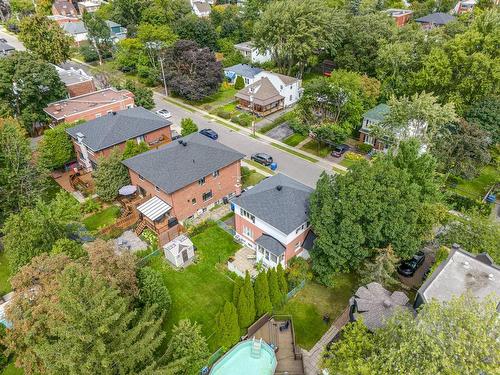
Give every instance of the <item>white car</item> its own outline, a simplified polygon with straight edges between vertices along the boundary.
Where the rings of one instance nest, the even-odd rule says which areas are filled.
[[[166,109],[159,109],[161,110],[157,110],[156,113],[161,116],[168,119],[169,118],[172,116],[170,112]]]

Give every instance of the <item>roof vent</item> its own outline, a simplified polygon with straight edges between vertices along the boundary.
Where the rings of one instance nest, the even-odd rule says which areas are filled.
[[[276,188],[276,190],[281,191],[282,189],[282,185],[277,185]]]
[[[178,143],[182,145],[183,141],[184,140],[180,139],[179,138]]]
[[[462,263],[464,268],[466,269],[470,269],[470,263],[467,261],[465,261]]]
[[[112,115],[116,115],[117,113],[118,112],[114,111],[113,110]]]
[[[491,281],[495,280],[494,279],[494,275],[491,273],[489,274],[488,275],[488,279]]]
[[[181,143],[185,148],[187,146],[187,142],[183,140],[182,139]]]

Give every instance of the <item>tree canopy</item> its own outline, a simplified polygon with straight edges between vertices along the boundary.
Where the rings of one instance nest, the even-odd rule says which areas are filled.
[[[75,151],[70,136],[66,133],[66,129],[74,126],[74,124],[61,124],[53,128],[45,130],[42,140],[37,144],[38,156],[38,161],[41,166],[47,169],[52,170],[62,167],[67,163],[75,159]]]
[[[111,201],[118,196],[118,189],[130,183],[130,179],[127,168],[122,164],[123,154],[119,149],[115,148],[108,157],[101,157],[98,162],[99,167],[94,173],[94,177],[96,192],[100,198],[106,201]]]

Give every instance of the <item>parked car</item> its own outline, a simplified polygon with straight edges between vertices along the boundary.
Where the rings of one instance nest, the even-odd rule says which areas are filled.
[[[218,134],[213,130],[209,128],[207,128],[199,131],[199,133],[206,136],[211,139],[216,140],[218,139]]]
[[[342,144],[334,146],[334,148],[331,154],[332,156],[337,157],[341,157],[344,153],[350,149],[350,146],[349,146],[345,144]]]
[[[424,262],[425,258],[425,254],[421,251],[418,251],[412,258],[408,260],[403,261],[399,266],[398,269],[398,273],[406,277],[411,277]]]
[[[251,160],[266,166],[270,166],[273,162],[273,158],[269,155],[265,153],[256,153],[252,155],[251,156]]]
[[[162,117],[167,118],[167,119],[171,117],[172,116],[170,112],[166,109],[159,109],[161,110],[157,110],[156,113]]]

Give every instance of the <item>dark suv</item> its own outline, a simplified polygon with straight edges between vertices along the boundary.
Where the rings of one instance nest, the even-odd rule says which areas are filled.
[[[255,161],[263,165],[268,166],[272,164],[273,162],[273,158],[269,155],[265,153],[257,153],[252,155],[251,156],[251,160]]]
[[[406,277],[411,277],[423,263],[425,259],[425,255],[422,251],[418,251],[412,258],[408,260],[403,261],[399,266],[398,269],[398,273]]]

